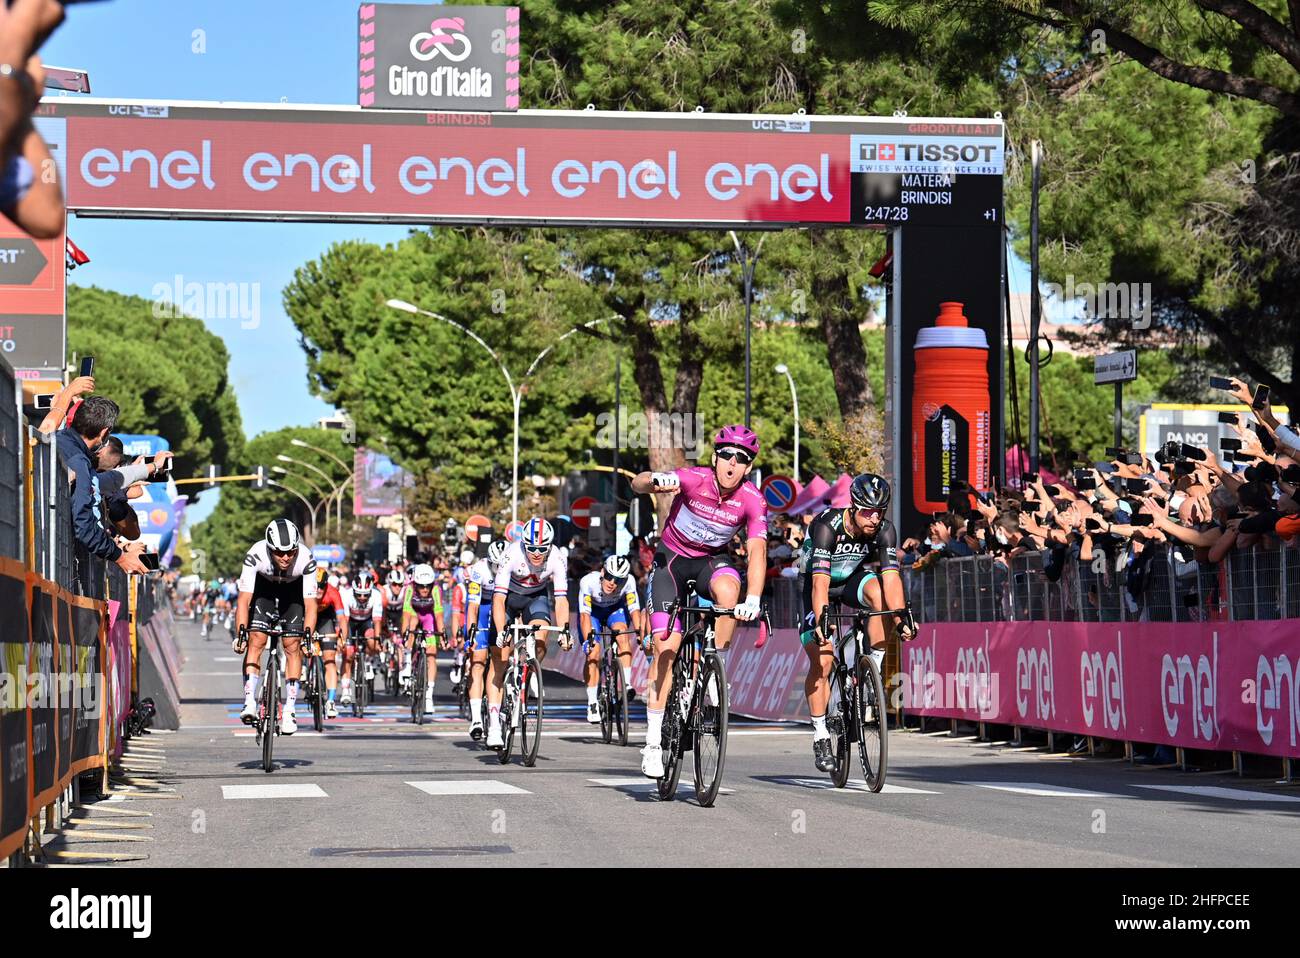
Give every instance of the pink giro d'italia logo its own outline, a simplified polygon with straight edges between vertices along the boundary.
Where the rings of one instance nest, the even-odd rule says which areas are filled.
[[[425,62],[432,60],[440,55],[453,62],[460,62],[466,59],[472,51],[471,41],[464,31],[465,23],[462,17],[433,19],[428,32],[418,32],[412,36],[409,46],[411,55],[416,59]]]

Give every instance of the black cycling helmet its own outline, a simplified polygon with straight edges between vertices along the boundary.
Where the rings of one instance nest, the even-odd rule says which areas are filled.
[[[864,473],[855,477],[851,483],[850,496],[852,505],[857,508],[872,508],[884,511],[888,506],[891,498],[891,492],[889,484],[885,479],[877,475],[869,473]]]

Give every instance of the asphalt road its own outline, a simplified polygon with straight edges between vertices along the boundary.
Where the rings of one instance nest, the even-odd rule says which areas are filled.
[[[855,787],[836,791],[812,765],[809,729],[732,720],[723,792],[711,810],[694,804],[687,765],[676,801],[660,802],[638,769],[645,724],[637,720],[629,748],[603,744],[585,720],[582,688],[548,672],[548,723],[537,767],[499,763],[496,755],[469,741],[464,722],[449,714],[445,667],[439,675],[439,714],[424,728],[413,727],[403,705],[379,703],[372,717],[332,721],[322,735],[305,731],[277,741],[278,770],[264,774],[252,734],[236,718],[240,700],[239,664],[225,641],[201,642],[196,626],[181,622],[183,728],[138,739],[128,760],[142,795],[118,795],[89,809],[86,822],[146,822],[145,842],[99,845],[91,836],[68,843],[90,855],[99,850],[143,856],[120,867],[301,865],[331,867],[458,864],[604,865],[1167,866],[1293,866],[1300,858],[1300,789],[1265,780],[1134,767],[1116,759],[1070,758],[913,732],[891,734],[889,782],[880,795]],[[310,729],[310,717],[300,710],[300,728]],[[117,816],[147,810],[148,818]]]

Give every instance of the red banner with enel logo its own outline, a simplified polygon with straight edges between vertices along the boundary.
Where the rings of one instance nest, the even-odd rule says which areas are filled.
[[[1002,124],[996,120],[917,121],[903,118],[611,113],[580,111],[456,114],[265,105],[175,104],[81,100],[43,102],[40,113],[66,123],[68,209],[118,215],[169,215],[237,219],[313,219],[479,223],[587,223],[641,225],[888,225],[929,215],[977,224],[983,208],[1001,201]],[[864,140],[897,140],[910,155],[960,156],[958,141],[991,160],[963,177],[899,170],[858,170]],[[908,189],[921,179],[945,181],[945,190]]]

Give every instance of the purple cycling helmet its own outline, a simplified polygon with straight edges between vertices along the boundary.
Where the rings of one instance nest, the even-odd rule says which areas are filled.
[[[753,431],[743,425],[735,424],[723,427],[715,436],[713,442],[715,449],[726,446],[739,448],[746,451],[752,456],[757,456],[759,449],[759,439]]]

